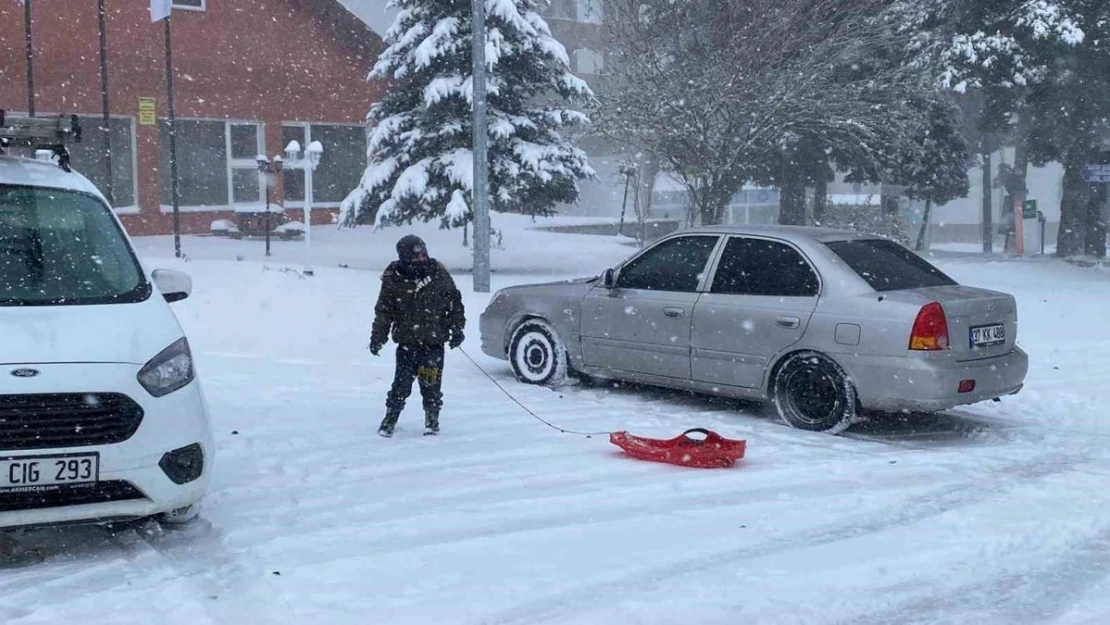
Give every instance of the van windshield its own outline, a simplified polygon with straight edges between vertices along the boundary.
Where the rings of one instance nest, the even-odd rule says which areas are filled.
[[[151,288],[120,227],[105,205],[88,195],[60,190],[0,184],[0,306],[87,305],[138,302],[150,296]]]

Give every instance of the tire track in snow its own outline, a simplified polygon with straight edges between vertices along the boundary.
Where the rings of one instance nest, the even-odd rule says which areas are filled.
[[[753,495],[782,493],[782,487],[769,486],[757,489],[710,493],[704,492],[678,498],[670,497],[659,503],[642,503],[627,505],[589,505],[589,515],[585,519],[577,507],[579,500],[558,508],[559,512],[527,517],[520,517],[490,525],[440,531],[422,532],[406,536],[396,536],[359,543],[359,548],[373,554],[384,554],[533,533],[625,521],[650,516],[674,514],[676,510],[687,513],[741,506],[750,510],[759,504],[752,504]],[[348,520],[358,519],[356,525],[363,532],[382,524],[401,523],[422,517],[449,518],[449,514],[430,507],[414,512],[395,513],[388,508],[367,513],[367,518],[362,518],[355,507],[344,512]],[[350,537],[345,534],[336,535],[331,539],[337,544],[328,544],[316,538],[322,533],[333,533],[333,527],[321,527],[319,531],[300,532],[297,537],[298,541],[311,540],[317,548],[341,548],[349,543]],[[788,491],[792,495],[828,495],[828,485],[817,483]],[[935,489],[920,499],[929,499],[943,496],[943,489]],[[612,501],[612,493],[599,492],[597,499],[604,502]],[[473,507],[489,511],[488,503],[483,501]],[[783,505],[783,500],[774,499],[765,502],[772,505]],[[891,479],[896,484],[903,477]],[[905,490],[905,483],[897,485]]]
[[[580,496],[569,503],[577,510],[585,500],[591,504],[591,524],[618,521],[629,517],[659,514],[660,506],[635,497],[640,503],[622,504],[612,498],[612,489],[631,485],[632,491],[652,492],[654,474],[645,469],[633,472],[623,471],[594,474],[579,478],[545,478],[541,475],[515,476],[476,488],[467,487],[414,495],[402,488],[404,495],[375,498],[370,504],[352,504],[342,484],[327,480],[328,494],[311,498],[298,497],[292,511],[271,511],[271,516],[291,513],[298,524],[307,526],[335,515],[335,509],[342,508],[347,519],[359,518],[362,525],[373,526],[451,512],[453,505],[478,503],[475,507],[484,510],[503,504],[552,502],[561,498]],[[865,482],[858,478],[858,472],[847,472],[831,481],[822,469],[826,464],[836,468],[838,462],[831,460],[811,464],[812,471],[799,481],[792,465],[766,465],[744,469],[741,474],[715,476],[706,483],[704,474],[689,473],[682,482],[691,492],[677,497],[667,490],[666,509],[694,510],[743,504],[768,496],[789,495],[796,498],[827,494],[831,483],[846,489],[861,488],[873,494],[889,481],[894,487],[905,488],[907,479],[934,481],[937,467],[944,468],[941,460],[925,466],[910,467],[911,474],[901,470],[870,477]],[[391,538],[387,551],[485,538],[489,536],[555,529],[581,524],[580,515],[557,506],[535,506],[540,510],[559,510],[556,514],[547,513],[538,518],[516,518],[493,529],[459,530],[415,537],[410,542]],[[1012,453],[1012,449],[996,457],[982,456],[983,462],[1005,462]],[[360,486],[374,482],[357,475],[351,484]],[[872,468],[878,470],[886,467],[886,458],[878,458]],[[522,498],[520,487],[522,480],[529,484],[528,495]],[[1013,468],[1006,464],[993,471],[1008,472]],[[781,472],[790,482],[775,481]],[[249,498],[235,496],[238,505]]]
[[[217,625],[248,622],[261,622],[274,625],[293,625],[295,612],[292,606],[268,580],[267,574],[260,565],[246,562],[242,554],[229,554],[220,541],[218,533],[205,521],[197,519],[208,528],[204,536],[191,536],[189,530],[160,531],[152,535],[144,533],[141,528],[114,536],[114,541],[121,549],[135,558],[154,560],[154,565],[166,571],[172,578],[184,581],[195,589],[195,600]]]
[[[589,606],[628,589],[643,593],[655,590],[668,581],[748,560],[775,554],[801,550],[860,537],[935,517],[997,497],[1023,485],[1029,480],[1036,480],[1066,472],[1086,460],[1086,456],[1072,455],[1066,456],[1050,453],[1028,460],[999,467],[996,472],[1006,478],[1000,483],[969,482],[946,491],[912,498],[894,511],[873,520],[814,531],[802,531],[771,539],[759,545],[746,546],[715,553],[704,554],[620,576],[610,580],[589,582],[542,599],[531,601],[479,620],[484,625],[534,625],[589,610]]]
[[[1110,527],[1105,527],[1092,536],[1072,544],[1068,549],[1056,555],[1048,565],[994,576],[985,581],[938,589],[940,594],[907,601],[896,607],[878,613],[841,621],[837,625],[932,625],[958,623],[1013,625],[1042,625],[1053,622],[1070,607],[1069,603],[1110,575]]]
[[[162,618],[171,613],[179,615],[186,604],[192,608],[189,621],[204,625],[221,625],[260,622],[282,625],[295,623],[292,607],[269,582],[268,572],[239,553],[229,553],[220,541],[219,534],[202,520],[200,525],[145,536],[141,528],[95,528],[94,544],[84,546],[83,555],[100,554],[116,555],[125,561],[127,576],[121,580],[118,560],[92,567],[82,564],[57,572],[49,571],[3,586],[3,604],[18,606],[19,610],[4,615],[3,622],[34,615],[22,606],[42,601],[44,597],[64,597],[79,589],[79,596],[114,592],[122,583],[130,587],[132,578],[163,586],[177,582],[189,588],[191,592],[174,594],[182,603],[175,606],[150,606],[163,611]],[[207,528],[208,533],[197,536],[195,530]],[[202,613],[205,620],[195,620]]]

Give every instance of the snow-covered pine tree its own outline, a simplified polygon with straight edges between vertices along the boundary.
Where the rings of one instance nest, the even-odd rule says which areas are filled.
[[[362,224],[393,225],[438,219],[445,228],[465,224],[471,217],[473,179],[472,118],[471,4],[469,0],[391,0],[389,6],[401,9],[385,38],[387,45],[369,77],[388,83],[388,92],[369,112],[368,166],[359,185],[342,203],[340,224],[350,226]],[[489,194],[491,211],[544,216],[553,214],[557,203],[572,203],[578,200],[578,180],[594,176],[586,155],[563,134],[567,129],[583,128],[589,121],[584,113],[567,108],[567,103],[592,100],[593,94],[586,83],[571,73],[566,49],[552,35],[540,12],[548,0],[486,0],[486,46],[489,140]]]

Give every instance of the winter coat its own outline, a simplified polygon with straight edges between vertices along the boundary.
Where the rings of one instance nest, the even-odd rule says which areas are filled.
[[[461,333],[465,325],[464,308],[460,292],[445,266],[433,259],[428,261],[424,275],[396,261],[390,264],[383,273],[381,290],[376,304],[371,343],[383,346],[391,334],[394,341],[400,345],[440,346],[449,342],[453,333]]]

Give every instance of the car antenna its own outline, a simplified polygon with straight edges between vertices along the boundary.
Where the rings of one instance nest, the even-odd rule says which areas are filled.
[[[70,154],[67,145],[70,141],[80,143],[82,131],[77,115],[60,115],[52,117],[34,117],[10,115],[0,108],[0,155],[6,154],[11,148],[28,148],[36,151],[47,150],[57,158],[58,165],[66,172],[71,172]]]

